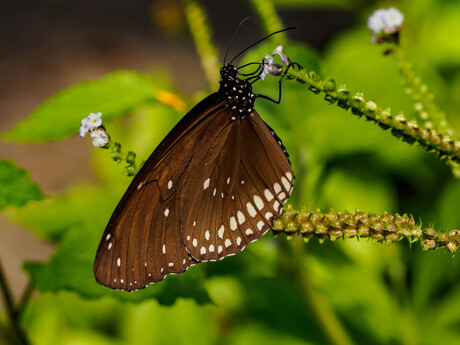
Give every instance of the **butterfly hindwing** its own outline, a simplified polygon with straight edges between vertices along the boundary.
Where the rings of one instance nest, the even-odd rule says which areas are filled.
[[[291,193],[294,176],[288,160],[281,146],[255,110],[252,115],[242,120],[232,122],[221,133],[222,137],[197,166],[201,168],[200,173],[193,174],[185,180],[182,188],[181,211],[184,215],[182,226],[182,232],[188,252],[199,261],[216,260],[240,252],[246,245],[262,236],[272,225],[274,218],[280,215],[282,207]]]

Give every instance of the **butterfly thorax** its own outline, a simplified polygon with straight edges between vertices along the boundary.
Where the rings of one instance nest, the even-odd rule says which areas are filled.
[[[231,120],[242,119],[249,115],[251,115],[254,108],[254,104],[257,96],[252,91],[252,85],[247,81],[239,78],[237,69],[233,65],[229,64],[221,68],[220,72],[221,76],[220,87],[218,93],[220,98],[227,101],[226,107],[231,108]]]

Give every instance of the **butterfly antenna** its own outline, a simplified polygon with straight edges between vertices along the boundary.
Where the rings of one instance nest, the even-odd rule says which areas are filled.
[[[239,30],[243,23],[250,19],[250,17],[245,17],[239,24],[232,37],[229,46],[227,48],[224,58],[223,62],[223,66],[225,66],[226,59],[230,48],[233,43],[236,36]]]
[[[290,30],[295,29],[295,27],[289,27],[278,31],[276,31],[263,38],[252,44],[248,47],[246,48],[234,57],[230,62],[230,64],[237,58],[242,54],[251,48],[262,42],[272,36],[276,34]]]

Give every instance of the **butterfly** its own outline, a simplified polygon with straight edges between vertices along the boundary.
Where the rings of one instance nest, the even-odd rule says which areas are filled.
[[[228,64],[222,64],[220,89],[200,102],[183,117],[153,152],[133,180],[110,218],[97,251],[94,266],[94,276],[99,283],[111,288],[132,291],[137,290],[164,279],[166,275],[184,272],[191,266],[201,262],[219,260],[242,251],[248,244],[258,239],[272,227],[274,219],[280,216],[283,206],[292,192],[294,176],[286,149],[277,135],[262,119],[254,108],[256,98],[264,98],[280,103],[269,97],[253,93],[251,84],[260,78],[261,62],[256,72],[241,75],[232,64],[233,60],[251,47],[247,47]],[[281,30],[271,34],[251,46],[255,45]],[[281,76],[279,89],[281,99]]]

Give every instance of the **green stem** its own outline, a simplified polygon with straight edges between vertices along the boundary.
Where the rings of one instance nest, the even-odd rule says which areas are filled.
[[[353,343],[347,332],[331,307],[327,300],[313,285],[308,274],[308,265],[306,261],[308,258],[304,253],[304,248],[301,241],[291,241],[288,249],[290,253],[288,255],[292,260],[293,265],[291,274],[293,275],[294,280],[303,294],[304,302],[308,308],[312,309],[315,314],[317,323],[321,328],[331,344],[336,345],[352,345]]]
[[[445,112],[441,110],[434,100],[434,94],[430,92],[427,85],[422,81],[421,77],[414,72],[412,64],[407,59],[404,51],[399,45],[393,45],[392,54],[395,60],[397,68],[405,88],[405,92],[411,97],[414,103],[414,108],[424,128],[436,128],[439,132],[451,135],[455,135],[455,130],[447,121]]]
[[[428,128],[422,128],[415,119],[408,121],[403,113],[393,114],[389,108],[382,109],[374,100],[366,100],[363,93],[351,94],[348,88],[344,85],[337,87],[333,78],[320,79],[315,72],[307,72],[301,65],[297,70],[291,67],[286,74],[287,79],[292,79],[304,84],[310,84],[309,89],[317,94],[323,92],[327,101],[332,104],[336,102],[338,106],[346,110],[350,107],[353,114],[360,116],[364,115],[366,119],[374,122],[384,129],[390,129],[393,135],[411,144],[416,143],[423,147],[429,152],[436,154],[439,159],[444,160],[452,167],[455,174],[460,173],[459,167],[460,159],[460,141],[447,135],[439,134],[436,130]]]
[[[11,293],[3,269],[2,263],[0,261],[0,287],[7,311],[7,314],[13,330],[18,342],[23,345],[29,345],[30,343],[27,338],[25,334],[19,324],[20,319],[20,315],[19,310],[15,309]]]
[[[353,214],[346,212],[337,212],[332,209],[326,213],[320,211],[308,212],[304,209],[299,211],[288,205],[281,216],[275,220],[272,229],[275,235],[283,233],[290,239],[295,236],[301,236],[306,243],[315,236],[322,243],[328,239],[334,241],[340,238],[345,239],[357,237],[362,238],[368,238],[375,243],[386,243],[390,245],[406,238],[410,244],[420,241],[423,250],[432,250],[438,248],[443,248],[453,255],[460,248],[460,230],[452,230],[448,233],[438,232],[430,227],[422,229],[422,225],[416,223],[412,215],[393,215],[386,212],[382,215],[362,212],[358,210]]]
[[[267,35],[276,31],[283,29],[283,25],[278,15],[277,15],[273,1],[269,0],[250,0],[257,13],[264,27],[265,32]],[[273,39],[284,41],[285,39],[285,33],[281,33]]]
[[[214,89],[217,84],[218,86],[219,74],[216,68],[218,65],[218,53],[211,41],[211,34],[207,19],[205,12],[198,0],[182,0],[187,21],[198,53],[200,57],[202,67],[205,73],[208,83],[210,89]]]

